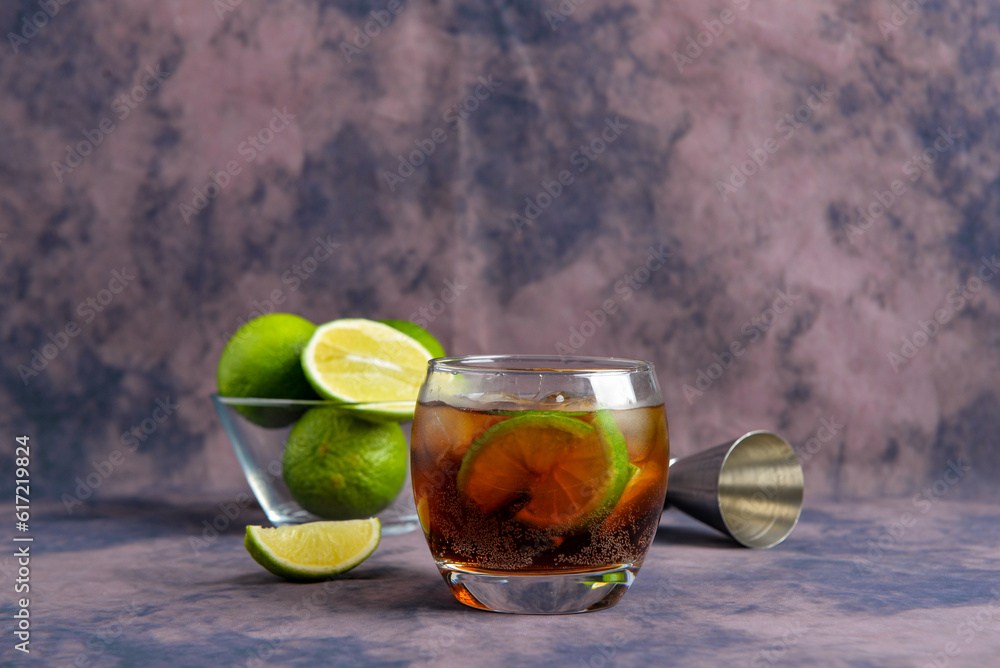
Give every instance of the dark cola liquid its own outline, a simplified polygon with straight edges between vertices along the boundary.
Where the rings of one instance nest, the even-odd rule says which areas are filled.
[[[414,418],[411,445],[411,465],[415,501],[428,544],[435,559],[468,568],[485,570],[540,572],[604,569],[625,564],[640,565],[658,526],[666,489],[669,454],[666,418],[663,406],[610,411],[626,439],[631,464],[638,467],[611,513],[572,530],[524,525],[515,518],[526,499],[516,499],[489,514],[461,495],[456,484],[463,457],[471,444],[489,428],[512,417],[511,411],[471,410],[438,402],[419,405]],[[591,421],[593,414],[573,413],[582,420]]]

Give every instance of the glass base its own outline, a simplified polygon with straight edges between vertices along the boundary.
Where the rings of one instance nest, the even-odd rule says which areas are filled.
[[[376,515],[380,520],[382,528],[381,535],[387,536],[404,534],[413,531],[419,527],[419,520],[417,515],[405,508],[397,508],[396,504]],[[265,508],[265,512],[270,522],[276,526],[305,523],[324,520],[324,518],[314,515],[303,509],[295,502],[271,505]]]
[[[391,509],[378,515],[382,526],[381,535],[386,536],[398,535],[408,533],[415,530],[419,527],[419,520],[417,514],[411,514],[393,513]]]
[[[438,568],[458,601],[471,607],[496,612],[523,614],[568,614],[598,610],[615,605],[635,579],[638,568],[630,563],[612,568],[592,571],[550,572],[526,574],[478,570],[439,561]]]

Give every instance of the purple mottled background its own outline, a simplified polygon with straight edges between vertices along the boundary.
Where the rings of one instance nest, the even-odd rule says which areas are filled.
[[[714,2],[632,0],[496,1],[208,0],[65,2],[51,18],[35,0],[9,0],[0,9],[0,263],[0,407],[3,453],[21,432],[33,437],[33,493],[57,500],[119,450],[118,464],[95,491],[95,499],[241,490],[246,483],[209,402],[217,359],[229,334],[254,311],[276,307],[321,322],[345,316],[422,319],[452,353],[559,352],[637,357],[655,361],[666,400],[674,452],[689,454],[756,427],[778,430],[801,451],[808,501],[913,495],[959,464],[970,468],[947,495],[1000,500],[998,373],[1000,369],[1000,280],[992,264],[1000,250],[1000,53],[1000,11],[992,1],[927,0],[906,13],[888,2],[736,0]],[[144,424],[147,430],[133,453],[122,434]]]

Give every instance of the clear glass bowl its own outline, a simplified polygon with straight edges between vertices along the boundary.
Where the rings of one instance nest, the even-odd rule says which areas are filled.
[[[312,407],[334,407],[350,412],[359,409],[378,409],[378,404],[346,404],[329,401],[298,401],[225,397],[213,394],[212,400],[253,493],[270,521],[275,525],[297,524],[325,519],[305,510],[294,500],[282,477],[282,458],[286,442],[295,420]],[[396,500],[387,508],[375,515],[381,520],[383,535],[394,535],[414,531],[419,525],[411,491],[409,467],[405,482]],[[410,433],[410,420],[400,424],[409,445]],[[254,415],[254,422],[247,418],[245,412]]]

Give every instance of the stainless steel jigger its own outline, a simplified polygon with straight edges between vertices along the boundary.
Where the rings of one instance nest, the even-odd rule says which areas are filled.
[[[804,481],[802,469],[791,445],[778,435],[765,431],[753,431],[734,440],[685,458],[671,460],[666,503],[728,535],[742,545],[751,548],[769,548],[782,542],[791,532],[798,520],[802,508]]]

